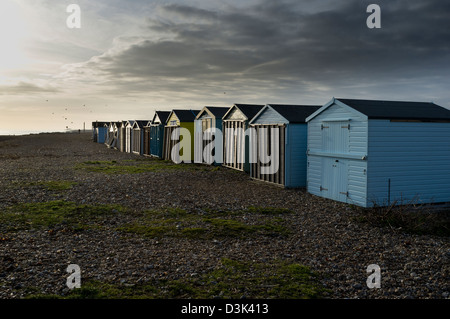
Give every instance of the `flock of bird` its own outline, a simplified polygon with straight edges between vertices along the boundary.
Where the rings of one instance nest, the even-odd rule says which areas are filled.
[[[65,113],[60,117],[64,119],[64,121],[68,121],[69,119],[69,115],[68,113],[69,109],[67,106],[65,109]],[[70,129],[69,125],[67,125],[65,126],[66,130],[70,130],[71,128]],[[85,108],[86,108],[86,104],[83,104],[82,107]],[[70,123],[71,125],[75,122],[71,121]],[[89,113],[92,113],[92,110],[89,110]],[[55,112],[52,112],[52,115],[55,115]],[[49,102],[48,98],[46,101],[47,102]],[[109,105],[105,105],[106,108]]]

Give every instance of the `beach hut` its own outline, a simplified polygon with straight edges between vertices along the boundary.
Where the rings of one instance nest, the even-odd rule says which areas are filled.
[[[96,142],[97,138],[96,127],[96,122],[92,122],[92,138],[93,142]]]
[[[106,141],[108,134],[108,122],[98,122],[98,127],[97,125],[96,131],[97,143],[104,144]]]
[[[97,128],[97,123],[99,122],[92,122],[92,138],[93,142],[97,142],[97,133],[98,135]]]
[[[99,143],[103,144],[106,140],[106,137],[107,129],[105,125],[109,122],[100,121],[102,122],[96,121],[92,123],[93,137],[93,141]]]
[[[194,130],[194,123],[196,116],[200,110],[182,109],[175,109],[177,110],[172,110],[167,119],[164,134],[164,159],[168,160],[172,160],[176,162],[181,161],[185,162],[185,163],[193,161]],[[189,145],[189,150],[182,147],[179,134],[182,134],[181,130],[177,130],[177,128],[182,128],[186,129],[190,136],[190,140],[181,142],[186,145]],[[172,159],[172,150],[174,150],[174,154],[179,154],[180,158]],[[187,137],[183,137],[183,139]]]
[[[133,133],[132,134],[132,142],[131,147],[132,153],[140,155],[143,155],[144,145],[144,126],[148,124],[148,120],[135,120],[132,126]]]
[[[125,152],[126,146],[126,131],[127,121],[119,121],[118,123],[117,121],[118,131],[118,138],[117,149],[122,152]]]
[[[105,145],[109,148],[112,142],[114,134],[113,129],[113,122],[108,122],[105,126],[107,127],[107,131],[106,136]]]
[[[433,103],[371,100],[341,99],[334,98],[307,118],[308,128],[308,151],[307,188],[308,192],[323,197],[364,207],[381,206],[396,204],[450,202],[450,111]]]
[[[255,134],[251,136],[250,146],[251,150],[251,160],[250,177],[256,180],[260,180],[276,184],[287,188],[302,187],[306,187],[307,163],[307,158],[306,154],[307,146],[307,129],[306,118],[314,112],[318,110],[321,106],[303,105],[287,105],[271,104],[263,107],[249,123],[250,128],[254,129]]]
[[[109,122],[108,125],[107,132],[107,137],[105,143],[106,144],[108,148],[116,148],[117,142],[118,133],[117,126],[117,122]]]
[[[151,156],[150,152],[150,148],[151,130],[151,125],[152,121],[149,121],[144,125],[143,130],[144,128],[143,147],[143,152],[142,152],[144,156]]]
[[[121,121],[116,121],[118,122],[114,122],[114,127],[116,142],[114,146],[115,149],[119,150],[121,149],[122,137],[122,126],[123,122]]]
[[[132,148],[133,138],[132,140],[133,132],[133,126],[135,121],[133,120],[127,120],[125,124],[125,152],[130,153],[132,152]]]
[[[164,134],[165,124],[171,112],[169,111],[156,111],[150,125],[150,155],[160,158],[163,158],[163,154]]]
[[[230,107],[206,106],[197,114],[194,129],[194,162],[198,163],[213,164],[220,165],[223,160],[222,151],[223,153],[223,139],[221,134],[222,128],[222,118]],[[213,143],[214,143],[214,148],[210,153],[212,158],[205,158],[204,151],[207,145]],[[220,136],[210,131],[214,128],[219,130]]]
[[[248,123],[265,105],[243,104],[234,104],[223,117],[222,132],[224,140],[223,145],[223,166],[234,169],[244,171],[248,173],[250,171],[249,152],[249,136],[248,132],[246,133],[248,127]]]

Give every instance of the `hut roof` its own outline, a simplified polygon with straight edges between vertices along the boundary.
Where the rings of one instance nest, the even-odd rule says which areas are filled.
[[[235,107],[239,109],[247,118],[249,120],[251,120],[264,106],[265,105],[245,104],[235,104],[230,108],[229,108],[225,115],[224,114],[223,119],[225,119],[229,112]]]
[[[171,111],[174,113],[175,113],[178,118],[180,122],[193,122],[195,119],[197,115],[200,110],[182,109],[176,109]]]
[[[210,106],[206,106],[197,114],[197,118],[203,113],[208,111],[213,114],[216,118],[221,118],[226,114],[229,109],[229,107],[224,107]]]
[[[351,107],[372,119],[401,119],[408,120],[406,119],[415,120],[450,120],[450,110],[430,102],[420,102],[398,101],[374,100],[344,99],[338,98],[337,100]]]
[[[316,105],[290,105],[272,104],[268,105],[281,115],[287,120],[292,123],[305,123],[306,118],[319,109],[322,106]]]
[[[95,128],[98,127],[102,127],[106,125],[106,124],[110,122],[100,121],[94,121],[96,122],[92,122],[92,126]]]
[[[134,122],[133,127],[137,127],[142,128],[147,125],[147,123],[150,121],[146,120],[137,120],[135,121]]]
[[[153,118],[152,123],[155,119],[157,115],[162,123],[164,124],[169,116],[171,112],[172,111],[155,111],[155,114]]]

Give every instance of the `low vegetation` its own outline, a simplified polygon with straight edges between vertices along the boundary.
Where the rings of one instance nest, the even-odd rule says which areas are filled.
[[[21,188],[36,187],[45,189],[51,191],[60,191],[69,190],[73,188],[74,186],[78,184],[77,182],[65,180],[60,180],[38,181],[17,181],[18,180],[11,182],[11,183],[10,187],[15,188]]]
[[[115,283],[107,283],[99,281],[88,281],[82,284],[81,288],[72,290],[67,296],[30,294],[27,298],[55,298],[78,299],[138,299],[149,298],[154,299],[173,298],[192,298],[196,299],[221,298],[269,298],[292,299],[302,299],[321,298],[329,292],[320,285],[318,275],[305,266],[295,263],[290,263],[286,261],[275,260],[268,262],[246,262],[223,258],[218,266],[213,270],[204,274],[173,280],[157,280],[135,285],[126,285]]]
[[[131,233],[153,238],[168,236],[171,237],[182,237],[200,239],[210,239],[231,236],[235,238],[246,238],[259,235],[268,236],[284,236],[288,235],[289,231],[283,223],[283,219],[278,215],[289,213],[289,210],[274,208],[251,207],[246,210],[234,211],[217,211],[211,210],[190,212],[180,209],[175,209],[171,208],[160,210],[145,211],[138,216],[133,222],[120,226],[118,230],[124,232]],[[256,214],[265,214],[264,218],[259,218],[257,223],[250,223],[246,221]]]
[[[75,166],[75,169],[84,170],[90,172],[94,172],[108,174],[137,174],[147,172],[155,172],[165,170],[210,170],[214,168],[205,165],[195,164],[188,165],[182,164],[176,164],[170,161],[157,160],[149,158],[139,158],[134,160],[110,161],[87,161],[80,163]]]
[[[126,210],[118,205],[79,205],[75,203],[61,200],[54,201],[33,203],[26,203],[18,204],[8,208],[4,209],[0,215],[0,224],[9,231],[28,229],[51,228],[60,225],[76,229],[81,229],[97,227],[96,222],[113,214],[115,215]]]
[[[0,223],[3,229],[10,232],[27,229],[49,229],[59,226],[76,230],[99,228],[109,225],[112,216],[116,216],[113,228],[124,235],[131,234],[152,238],[172,237],[196,239],[201,240],[227,237],[244,238],[255,236],[286,236],[290,233],[281,215],[290,213],[290,210],[275,208],[250,207],[244,210],[232,211],[222,211],[208,210],[188,211],[177,208],[169,208],[137,212],[131,211],[119,205],[106,205],[102,204],[94,205],[79,204],[62,200],[17,204],[7,208],[0,215]]]
[[[450,236],[450,207],[442,207],[434,205],[419,205],[415,204],[399,205],[394,203],[388,206],[376,206],[372,208],[362,209],[358,209],[358,215],[356,218],[358,221],[368,223],[374,226],[381,227],[388,227],[393,230],[422,235]]]

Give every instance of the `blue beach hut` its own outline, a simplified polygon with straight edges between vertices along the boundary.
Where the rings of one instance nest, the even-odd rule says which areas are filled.
[[[249,123],[250,128],[254,129],[254,134],[250,135],[251,139],[250,143],[251,155],[250,178],[276,184],[287,188],[306,187],[307,163],[306,151],[307,149],[307,127],[306,118],[314,112],[318,110],[321,106],[311,105],[290,105],[270,104],[263,107]]]
[[[414,102],[344,99],[334,98],[307,118],[308,128],[308,148],[307,191],[315,195],[364,207],[381,206],[396,204],[450,202],[450,110],[429,102]]]
[[[165,124],[167,119],[171,112],[169,111],[156,111],[151,122],[150,127],[150,155],[155,157],[162,158],[163,156],[164,132]]]
[[[108,130],[108,123],[110,122],[104,122],[94,121],[96,122],[92,122],[93,132],[93,141],[102,144],[104,144],[106,141]]]

